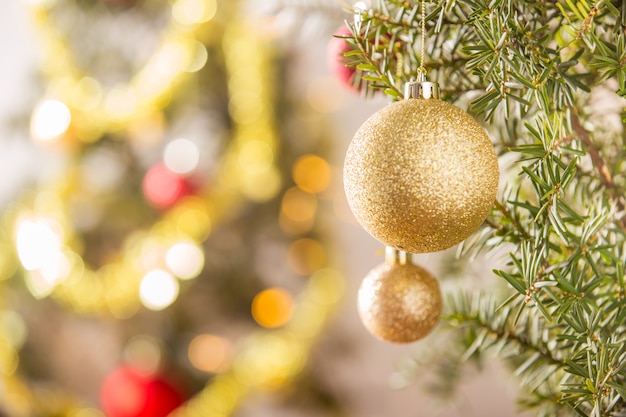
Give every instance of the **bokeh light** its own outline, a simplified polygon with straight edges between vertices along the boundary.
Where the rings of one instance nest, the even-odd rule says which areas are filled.
[[[308,285],[309,293],[312,300],[321,305],[330,305],[340,301],[345,291],[345,282],[339,272],[333,269],[325,268],[315,272],[310,278]]]
[[[47,99],[40,102],[36,107],[32,115],[30,125],[30,129],[33,139],[43,142],[48,142],[58,138],[66,132],[70,125],[71,121],[71,114],[69,108],[62,101]]]
[[[303,191],[296,187],[293,187],[288,190],[285,193],[282,200],[282,211],[289,219],[297,221],[304,221],[311,220],[315,215],[317,208],[317,198],[311,194]]]
[[[170,211],[171,218],[175,221],[177,231],[182,235],[187,236],[198,241],[202,241],[210,234],[212,227],[212,221],[207,211],[207,206],[205,201],[199,197],[195,196],[188,197]]]
[[[316,240],[308,238],[302,238],[294,241],[290,244],[288,260],[293,271],[301,275],[309,275],[325,265],[326,261],[326,250],[322,244]]]
[[[75,412],[71,417],[106,417],[104,413],[102,411],[95,408],[82,408]]]
[[[147,273],[142,279],[139,290],[139,294],[142,304],[149,309],[154,310],[161,310],[167,307],[175,301],[179,293],[179,286],[178,281],[168,272],[160,269],[156,269]]]
[[[100,400],[103,410],[108,417],[165,417],[183,402],[183,398],[178,388],[160,375],[148,376],[142,374],[132,367],[123,366],[115,370],[107,376],[102,384],[100,394]]]
[[[62,246],[62,241],[59,235],[59,225],[49,219],[39,218],[23,218],[18,223],[16,229],[16,245],[19,259],[26,270],[33,270],[39,268],[46,263],[51,254],[59,252]]]
[[[246,174],[251,175],[259,174],[270,169],[274,160],[274,153],[271,147],[266,142],[258,140],[252,140],[242,145],[239,154],[239,161],[240,167]]]
[[[196,72],[202,69],[206,64],[208,60],[208,53],[206,47],[201,43],[197,41],[194,41],[194,46],[190,62],[186,70],[188,72]]]
[[[293,312],[293,298],[289,292],[279,288],[270,288],[258,293],[255,297],[252,304],[252,315],[256,322],[263,327],[272,328],[280,327],[289,321]]]
[[[172,6],[172,15],[176,21],[184,25],[193,25],[206,22],[213,18],[217,10],[217,4],[216,0],[179,0]]]
[[[210,334],[200,334],[193,338],[189,345],[188,352],[188,356],[191,363],[196,368],[205,372],[216,373],[223,371],[227,368],[230,363],[232,355],[232,347],[230,342],[224,338]]]
[[[180,242],[171,246],[168,250],[165,257],[165,262],[169,270],[176,276],[181,279],[191,279],[198,276],[204,266],[204,254],[198,245],[188,242]]]
[[[242,175],[240,178],[241,193],[247,198],[255,202],[265,202],[273,198],[280,190],[282,184],[281,173],[275,166],[271,166],[270,168],[262,172],[254,174],[250,173]]]
[[[197,145],[189,139],[180,138],[172,141],[167,145],[163,153],[163,162],[168,169],[174,173],[181,174],[189,174],[197,168],[200,158],[200,153]]]
[[[83,111],[89,111],[94,110],[103,98],[103,90],[101,84],[96,80],[90,77],[83,77],[74,87],[71,93],[71,105],[76,108]]]
[[[169,208],[185,196],[191,194],[191,186],[183,177],[171,171],[164,164],[157,164],[149,169],[145,176],[142,184],[144,195],[148,201],[154,206],[162,209]]]
[[[123,355],[126,363],[144,375],[153,375],[157,373],[161,364],[162,356],[161,347],[158,341],[151,336],[143,335],[139,335],[130,339],[124,349]]]
[[[318,193],[323,191],[328,188],[332,177],[331,168],[327,162],[317,155],[308,154],[302,156],[294,163],[293,172],[293,178],[298,187],[304,191],[311,193]]]
[[[32,272],[28,278],[32,292],[44,297],[56,285],[67,277],[71,270],[71,262],[63,251],[62,233],[59,224],[50,219],[44,218],[23,218],[18,221],[15,239],[19,259],[25,269]]]
[[[15,348],[18,349],[22,346],[26,339],[28,333],[26,324],[20,315],[14,311],[10,310],[0,311],[0,330],[8,343]]]

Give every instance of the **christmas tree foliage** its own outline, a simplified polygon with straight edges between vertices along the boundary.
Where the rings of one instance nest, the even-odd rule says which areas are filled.
[[[521,405],[537,416],[626,416],[626,313],[624,264],[626,259],[625,166],[624,131],[626,86],[626,2],[577,0],[537,1],[427,1],[425,12],[425,49],[422,62],[420,29],[422,14],[419,1],[379,0],[370,7],[357,3],[346,59],[356,70],[355,82],[370,93],[380,89],[395,99],[401,98],[404,83],[416,78],[422,63],[428,71],[427,80],[440,83],[442,100],[469,103],[469,109],[491,132],[503,173],[496,203],[483,227],[461,245],[462,253],[508,252],[506,264],[493,272],[507,284],[507,290],[490,293],[469,291],[447,297],[444,309],[445,326],[455,329],[450,336],[465,349],[450,348],[447,355],[438,351],[447,373],[454,359],[479,358],[486,352],[495,353],[512,366],[522,391]]]
[[[312,402],[314,408],[328,411],[336,408],[336,401],[304,370],[312,348],[343,293],[343,279],[333,266],[320,213],[331,198],[332,166],[324,158],[326,134],[322,124],[309,122],[320,118],[284,85],[286,58],[265,18],[244,11],[246,5],[236,1],[196,0],[154,1],[127,0],[32,1],[25,5],[40,36],[41,84],[34,84],[36,94],[24,123],[15,123],[38,164],[30,164],[36,178],[3,209],[0,224],[0,414],[18,417],[76,415],[99,417],[231,416],[252,393],[294,386],[290,401]]]

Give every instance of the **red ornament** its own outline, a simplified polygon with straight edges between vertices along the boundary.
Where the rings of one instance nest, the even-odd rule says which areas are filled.
[[[175,173],[171,171],[163,164],[157,164],[149,169],[144,177],[142,187],[145,198],[154,206],[161,209],[166,209],[171,207],[184,197],[192,194],[193,188],[187,177]]]
[[[332,37],[329,42],[327,48],[327,63],[329,68],[336,77],[346,86],[353,90],[356,88],[351,83],[352,78],[356,72],[356,68],[347,66],[347,59],[344,54],[352,49],[345,38]],[[335,32],[334,36],[352,36],[350,31],[347,27],[342,26]]]
[[[101,388],[101,403],[103,410],[108,417],[165,417],[184,402],[182,395],[174,386],[164,379],[158,376],[145,376],[132,368],[124,366],[112,372],[105,380]]]

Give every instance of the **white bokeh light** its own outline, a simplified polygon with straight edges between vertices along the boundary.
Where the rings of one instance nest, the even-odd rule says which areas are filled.
[[[54,140],[67,131],[70,125],[71,119],[71,114],[69,109],[62,101],[47,99],[39,103],[33,112],[30,126],[31,134],[34,139],[42,142],[46,142]]]
[[[156,269],[147,273],[143,278],[140,285],[139,292],[140,298],[144,306],[152,310],[162,310],[174,302],[178,295],[179,291],[179,286],[178,281],[168,272],[160,269]]]
[[[45,219],[23,219],[18,222],[16,230],[16,245],[19,259],[26,270],[34,270],[42,267],[47,264],[50,259],[55,257],[59,252],[62,246],[62,241],[60,236],[54,230],[54,223]]]
[[[29,288],[35,293],[45,296],[59,283],[69,276],[72,267],[69,259],[63,251],[63,244],[58,225],[54,221],[44,218],[25,218],[18,221],[15,240],[18,257],[24,268],[31,272],[33,280]]]
[[[172,141],[165,148],[163,155],[163,161],[167,168],[171,171],[178,174],[188,174],[197,168],[200,158],[199,150],[196,144],[188,139],[180,138]]]
[[[165,262],[170,271],[180,279],[191,279],[196,277],[201,271],[204,265],[204,255],[201,249],[195,244],[188,242],[180,242],[171,246],[166,253]]]

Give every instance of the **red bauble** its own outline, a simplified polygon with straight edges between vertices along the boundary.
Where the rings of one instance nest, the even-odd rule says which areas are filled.
[[[327,46],[327,64],[334,75],[340,80],[342,84],[354,90],[354,88],[351,83],[352,78],[356,72],[356,68],[347,66],[347,59],[343,54],[351,50],[350,46],[345,38],[332,37]],[[347,27],[342,26],[335,32],[334,36],[352,36],[350,31]]]
[[[158,376],[146,376],[129,367],[120,367],[109,375],[105,380],[101,388],[101,403],[103,410],[108,417],[165,417],[171,412],[182,404],[184,400],[181,394],[174,386],[164,379]]]
[[[148,202],[154,206],[161,209],[166,209],[171,207],[184,197],[192,194],[193,188],[187,177],[175,173],[171,171],[163,164],[157,164],[149,169],[144,177],[142,186],[144,195]]]

